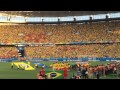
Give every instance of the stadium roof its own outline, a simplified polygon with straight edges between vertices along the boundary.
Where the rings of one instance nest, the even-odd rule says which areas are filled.
[[[100,14],[104,14],[113,13],[120,12],[120,11],[0,11],[1,14],[12,15],[26,16],[29,17],[55,17],[70,16],[74,16],[89,15]]]

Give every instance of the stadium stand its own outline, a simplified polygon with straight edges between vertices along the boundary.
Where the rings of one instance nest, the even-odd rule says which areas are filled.
[[[94,42],[102,41],[100,42],[106,41],[110,41],[115,42],[120,40],[120,22],[118,21],[113,21],[111,22],[102,22],[92,23],[82,24],[78,23],[74,24],[55,24],[57,25],[49,24],[14,24],[4,25],[0,25],[0,34],[2,38],[0,38],[0,42],[3,43],[53,43],[55,44],[60,43],[60,44],[76,42]],[[120,44],[118,43],[114,43],[116,44],[103,44],[79,45],[75,45],[49,46],[45,46],[31,47],[33,46],[27,47],[25,48],[27,56],[28,56],[31,58],[76,58],[80,57],[79,58],[83,55],[87,55],[91,56],[93,55],[96,57],[111,57],[115,58],[120,56],[120,50],[119,52]],[[3,58],[7,58],[16,57],[18,56],[17,51],[18,50],[12,47],[2,47],[0,51],[0,57]]]

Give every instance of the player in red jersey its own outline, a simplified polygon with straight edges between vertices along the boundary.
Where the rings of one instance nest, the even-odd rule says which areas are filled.
[[[68,71],[66,67],[63,69],[63,75],[64,79],[68,79]]]
[[[40,71],[42,76],[44,77],[45,75],[45,71],[43,67],[41,71]]]

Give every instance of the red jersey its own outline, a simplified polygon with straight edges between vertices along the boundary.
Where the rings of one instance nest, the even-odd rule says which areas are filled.
[[[68,76],[68,72],[66,67],[64,70],[63,68],[63,73],[64,77],[67,77]]]
[[[41,71],[42,76],[43,75],[45,75],[45,70],[43,68]]]

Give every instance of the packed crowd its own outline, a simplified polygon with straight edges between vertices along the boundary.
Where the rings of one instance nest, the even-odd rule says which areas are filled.
[[[25,43],[23,42],[32,43],[65,43],[70,42],[91,41],[116,41],[120,40],[120,22],[102,22],[100,23],[81,24],[67,24],[51,25],[33,24],[22,24],[16,25],[12,24],[8,25],[1,25],[0,28],[0,34],[2,38],[0,38],[0,42],[9,43]]]
[[[109,45],[105,44],[97,44],[93,45],[69,45],[63,46],[65,45],[61,46],[47,46],[49,47],[44,46],[32,47],[27,47],[25,48],[26,52],[27,55],[31,58],[73,58],[84,57],[81,55],[85,55],[87,58],[87,56],[102,57],[112,57],[116,58],[120,56],[120,44],[109,44],[111,45],[107,44]]]
[[[109,44],[111,45],[103,44],[96,44],[94,45],[69,45],[63,46],[65,45],[59,46],[46,46],[48,47],[44,46],[30,47],[25,47],[25,52],[26,56],[32,59],[33,58],[74,58],[89,57],[87,58],[92,57],[109,57],[116,58],[120,56],[120,44]],[[0,58],[12,58],[16,57],[17,59],[18,55],[18,51],[16,47],[0,47]]]
[[[17,58],[18,56],[18,52],[16,48],[17,47],[0,47],[0,58],[5,58],[3,59],[8,58]]]
[[[12,24],[8,25],[0,25],[0,43],[25,43],[23,42],[30,43],[66,43],[70,42],[91,41],[119,41],[120,39],[120,23],[119,21],[115,21],[113,22],[102,22],[98,23],[80,24],[64,24],[54,25],[30,24],[22,24],[16,25]],[[27,56],[28,56],[31,58],[61,58],[70,57],[68,58],[83,57],[80,55],[93,55],[96,57],[103,57],[107,56],[114,57],[119,57],[120,55],[120,50],[119,52],[120,44],[103,44],[105,45],[100,44],[96,44],[94,45],[79,45],[53,46],[45,46],[31,47],[27,47],[25,48]],[[11,57],[17,57],[17,49],[16,49],[12,47],[8,48],[6,47],[2,47],[0,51],[0,57],[6,57],[4,58]],[[9,53],[9,54],[6,53],[10,52]]]

